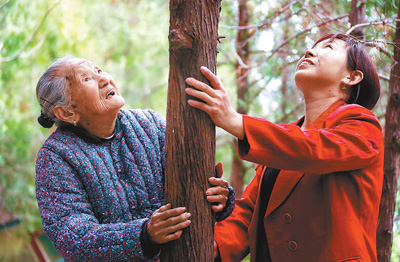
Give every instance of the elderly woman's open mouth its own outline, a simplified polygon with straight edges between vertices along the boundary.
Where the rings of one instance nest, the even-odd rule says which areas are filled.
[[[107,99],[109,99],[115,95],[117,93],[113,90],[111,90],[107,93],[106,98]]]

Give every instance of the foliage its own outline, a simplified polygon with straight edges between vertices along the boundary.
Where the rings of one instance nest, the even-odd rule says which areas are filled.
[[[38,149],[52,130],[40,128],[36,121],[40,111],[35,95],[35,86],[39,77],[52,61],[67,54],[92,60],[113,76],[121,88],[127,102],[125,107],[150,107],[165,115],[168,61],[167,36],[168,6],[165,1],[127,1],[123,2],[111,1],[70,1],[41,1],[16,0],[7,2],[1,9],[2,39],[0,62],[0,158],[0,171],[1,197],[4,201],[4,209],[23,218],[21,234],[26,237],[33,231],[41,228],[41,222],[35,196],[35,160]],[[143,12],[154,19],[143,19]],[[159,23],[153,23],[157,19],[161,19]]]
[[[23,59],[14,59],[8,62],[1,62],[0,83],[0,113],[2,117],[0,121],[0,164],[1,170],[0,183],[5,190],[1,196],[4,200],[5,208],[23,217],[24,224],[30,233],[41,224],[35,197],[34,178],[34,161],[35,143],[41,136],[40,130],[32,124],[35,118],[34,112],[35,104],[32,88],[34,72],[30,70],[34,61],[29,57]],[[38,5],[29,1],[25,3],[11,2],[2,9],[2,23],[4,28],[2,32],[3,46],[1,53],[1,59],[12,58],[26,47],[25,51],[34,47],[34,41],[29,42],[36,25],[41,21],[36,18],[42,16],[44,12],[38,12]]]
[[[45,130],[37,124],[36,119],[40,111],[35,95],[35,85],[41,74],[54,59],[68,54],[91,60],[113,76],[121,89],[126,101],[126,108],[152,108],[165,115],[166,105],[168,69],[168,1],[162,0],[143,1],[137,0],[67,0],[45,0],[41,1],[11,0],[0,4],[0,116],[0,185],[3,189],[0,196],[4,201],[4,208],[22,217],[20,234],[26,237],[28,233],[41,228],[41,222],[36,202],[34,182],[35,177],[34,166],[37,151],[52,130]],[[244,103],[249,107],[251,115],[268,118],[273,121],[291,122],[301,116],[301,97],[295,86],[292,74],[297,61],[317,37],[326,32],[346,32],[350,27],[349,21],[345,18],[334,21],[325,26],[315,27],[330,18],[346,14],[350,11],[350,1],[311,0],[307,1],[273,1],[253,0],[247,1],[251,17],[249,25],[252,67],[249,77],[252,86],[244,101],[236,101],[235,65],[238,61],[235,55],[235,39],[237,31],[237,0],[223,0],[219,34],[225,37],[219,46],[218,65],[217,71],[231,97],[232,103]],[[389,73],[392,61],[393,47],[390,43],[395,30],[386,23],[366,26],[366,39],[381,76],[383,95],[374,111],[383,122],[386,105]],[[396,13],[393,0],[369,0],[366,11],[369,23],[393,19]],[[225,177],[229,178],[231,158],[231,137],[222,130],[217,129],[217,161],[223,162]],[[251,163],[246,163],[249,171],[245,178],[245,184],[249,183],[254,174]],[[400,226],[398,221],[395,228],[395,243],[399,242]],[[393,256],[399,257],[398,245],[394,244]],[[281,80],[288,71],[289,76],[285,83]],[[286,92],[282,92],[282,85],[286,84]],[[285,45],[280,44],[289,39]]]

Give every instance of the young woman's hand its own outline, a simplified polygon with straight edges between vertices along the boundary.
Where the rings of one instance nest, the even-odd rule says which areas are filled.
[[[242,115],[238,113],[231,107],[228,95],[222,85],[219,78],[206,67],[201,67],[201,71],[210,82],[212,87],[204,83],[193,78],[187,78],[186,83],[195,88],[186,88],[186,93],[203,101],[192,100],[188,100],[189,105],[204,111],[210,116],[215,125],[222,128],[242,140],[244,136],[244,131]]]
[[[158,209],[153,213],[147,226],[147,231],[149,235],[151,241],[157,244],[161,244],[178,239],[182,234],[182,230],[190,225],[191,221],[189,219],[191,214],[186,212],[186,208],[182,207],[171,209],[171,203],[163,206]]]
[[[228,187],[228,183],[222,176],[223,172],[222,165],[221,163],[218,163],[215,168],[216,172],[216,177],[213,177],[209,178],[209,181],[212,186],[206,191],[207,199],[210,203],[213,203],[212,207],[211,207],[214,212],[217,212],[222,211],[225,206],[228,199],[229,191]]]

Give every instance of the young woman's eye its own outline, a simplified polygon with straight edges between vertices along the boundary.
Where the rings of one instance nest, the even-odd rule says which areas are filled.
[[[98,74],[102,73],[102,71],[103,70],[99,69],[97,71]]]
[[[333,49],[333,46],[330,44],[328,44],[325,46],[331,49]]]

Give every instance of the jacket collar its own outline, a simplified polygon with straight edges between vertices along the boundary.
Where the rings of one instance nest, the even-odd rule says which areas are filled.
[[[270,198],[265,216],[266,217],[282,204],[293,190],[304,174],[296,171],[289,171],[285,170],[284,174],[279,174],[275,184]],[[345,104],[346,103],[342,101],[338,101],[334,103],[326,110],[314,121],[310,127],[310,129],[316,129],[323,128],[326,118],[333,113],[336,109]],[[304,116],[294,123],[291,124],[295,125],[301,125],[304,120]]]
[[[113,134],[111,137],[105,138],[99,137],[94,135],[89,132],[84,128],[79,126],[69,125],[65,125],[67,126],[60,127],[61,130],[68,131],[73,133],[79,137],[87,143],[96,144],[100,144],[108,142],[113,140],[115,137],[121,130],[120,122],[119,117],[117,117],[116,122],[115,129]]]
[[[332,114],[335,110],[341,106],[346,104],[344,101],[340,100],[334,103],[327,109],[311,124],[310,129],[318,129],[323,127],[323,124],[328,116]],[[300,126],[303,124],[305,117],[306,116],[303,116],[297,121],[293,123],[292,124]]]

